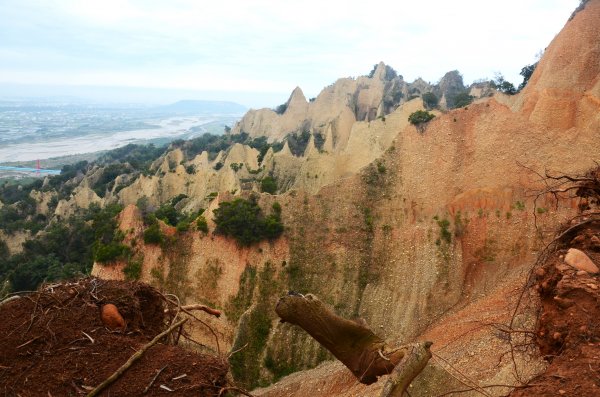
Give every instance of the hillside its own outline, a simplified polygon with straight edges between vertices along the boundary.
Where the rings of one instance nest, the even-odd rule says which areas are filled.
[[[541,302],[535,290],[525,294],[527,302],[516,311],[529,271],[560,225],[577,215],[584,198],[574,195],[543,194],[548,185],[544,175],[582,175],[600,161],[600,0],[590,0],[573,16],[548,47],[525,88],[512,97],[487,86],[465,87],[452,71],[433,86],[423,81],[409,83],[382,62],[368,76],[338,80],[310,101],[297,87],[282,108],[251,110],[224,137],[206,137],[172,144],[166,152],[142,149],[71,169],[59,179],[48,179],[29,191],[14,189],[7,205],[30,215],[24,227],[34,234],[44,227],[46,235],[53,233],[36,214],[55,220],[82,216],[81,223],[108,233],[89,237],[108,245],[116,240],[125,254],[94,263],[90,273],[105,279],[139,278],[167,292],[177,293],[183,303],[200,302],[222,309],[223,318],[209,321],[221,338],[221,348],[239,351],[229,359],[235,381],[249,389],[281,381],[254,394],[268,396],[377,396],[383,384],[361,385],[333,357],[300,329],[279,322],[273,310],[277,298],[289,290],[316,295],[342,317],[361,318],[384,339],[394,341],[432,340],[436,358],[413,384],[412,396],[434,396],[462,387],[448,372],[453,366],[480,385],[521,386],[549,366],[537,348],[515,349],[505,329],[534,330]],[[213,211],[236,198],[254,198],[264,214],[278,215],[285,228],[281,237],[245,245],[219,232]],[[426,106],[423,95],[430,92],[440,99],[434,119],[418,127],[408,123],[408,116]],[[201,327],[190,332],[207,347],[216,349],[213,336]],[[468,89],[474,102],[453,109],[451,98]],[[160,243],[147,240],[146,233],[152,226],[164,236]],[[490,395],[507,394],[510,387],[489,388]],[[591,275],[591,284],[596,285],[598,275]],[[88,207],[93,215],[80,215]],[[20,248],[11,243],[11,252]]]

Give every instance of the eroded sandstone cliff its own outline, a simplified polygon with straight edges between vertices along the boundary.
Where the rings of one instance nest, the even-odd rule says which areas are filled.
[[[190,196],[188,207],[203,205],[206,194],[216,190],[221,194],[211,202],[207,213],[233,194],[247,194],[234,170],[227,166],[214,171],[214,163],[245,162],[253,171],[261,166],[281,181],[286,192],[277,196],[262,194],[259,202],[265,209],[275,201],[281,203],[286,230],[282,239],[244,248],[221,236],[210,233],[186,232],[171,247],[145,246],[140,241],[134,207],[128,207],[122,228],[138,234],[136,246],[143,255],[143,279],[180,294],[184,300],[206,302],[225,310],[225,320],[211,323],[222,335],[228,348],[246,347],[231,358],[235,377],[248,386],[269,383],[288,373],[313,367],[330,356],[304,333],[291,326],[277,322],[272,309],[277,296],[287,290],[315,293],[343,317],[360,316],[385,339],[407,341],[425,334],[439,344],[432,347],[477,380],[514,385],[513,363],[501,358],[501,337],[488,330],[458,332],[471,320],[490,322],[506,320],[519,288],[518,281],[558,223],[573,213],[576,201],[553,202],[552,197],[540,196],[535,202],[532,193],[542,186],[539,176],[530,170],[558,170],[569,174],[591,168],[600,153],[600,0],[592,0],[571,20],[549,46],[525,90],[512,98],[501,94],[479,99],[470,106],[441,113],[421,131],[406,122],[409,113],[422,107],[421,100],[403,101],[392,112],[380,106],[391,91],[385,76],[385,66],[378,66],[372,78],[342,79],[326,89],[313,101],[308,103],[299,89],[295,89],[282,116],[270,110],[250,111],[235,129],[276,141],[299,129],[309,129],[314,134],[302,158],[292,155],[287,144],[281,152],[268,151],[261,165],[256,162],[256,153],[240,145],[210,161],[204,153],[189,161],[172,151],[159,166],[164,175],[146,176],[120,192],[120,201],[133,204],[142,194],[161,202],[182,192]],[[358,387],[341,367],[331,364],[310,376],[317,380],[307,383],[297,376],[286,380],[288,388],[265,390],[263,395],[378,395],[378,386]],[[421,392],[415,390],[412,395],[426,395],[424,383],[449,383],[448,376],[435,364],[423,376]],[[520,375],[526,378],[543,366],[538,358],[526,355],[518,359],[529,363]],[[190,176],[184,170],[191,160],[201,170]],[[325,137],[320,151],[314,144],[315,131]],[[532,313],[523,313],[519,320],[525,325],[532,320]],[[99,274],[106,269],[97,264],[94,271]],[[325,384],[342,386],[325,391]],[[469,351],[484,359],[468,358]],[[105,276],[121,277],[119,271]],[[456,339],[447,339],[451,329]],[[213,347],[209,334],[205,343]]]

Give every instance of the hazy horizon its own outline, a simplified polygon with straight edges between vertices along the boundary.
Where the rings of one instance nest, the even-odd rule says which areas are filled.
[[[208,101],[220,101],[237,103],[247,108],[273,107],[286,101],[288,97],[280,94],[237,92],[203,91],[142,87],[89,86],[49,85],[19,84],[0,83],[0,100],[12,101],[69,98],[104,104],[123,104],[155,106],[166,105],[185,100]]]
[[[356,0],[322,2],[313,0],[296,3],[274,1],[207,3],[185,0],[169,3],[135,0],[107,0],[102,2],[61,0],[50,2],[23,0],[0,3],[0,88],[2,95],[27,96],[75,96],[108,101],[167,103],[183,99],[224,100],[236,102],[251,108],[272,107],[285,102],[294,88],[300,85],[307,98],[315,96],[325,87],[341,77],[366,75],[375,63],[382,61],[391,66],[409,82],[419,78],[435,83],[448,71],[457,70],[463,74],[466,83],[492,77],[497,71],[518,86],[521,68],[536,61],[536,55],[546,47],[567,21],[580,0],[507,0],[493,9],[476,0],[432,1],[427,3],[384,1],[371,8]]]

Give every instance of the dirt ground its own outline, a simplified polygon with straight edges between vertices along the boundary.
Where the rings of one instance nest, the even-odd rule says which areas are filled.
[[[8,397],[51,396],[81,396],[87,394],[128,360],[130,356],[167,328],[171,319],[166,317],[164,299],[156,290],[142,283],[101,280],[93,277],[77,281],[44,286],[37,291],[0,305],[0,395]],[[100,396],[217,396],[227,384],[228,365],[225,359],[215,355],[201,354],[163,341],[152,347],[114,383],[102,392]],[[117,306],[127,324],[126,332],[110,330],[104,326],[100,316],[100,307],[108,302]],[[152,381],[160,369],[161,373]]]
[[[535,340],[543,357],[550,363],[546,371],[529,382],[528,387],[516,390],[509,396],[513,397],[562,395],[567,396],[600,396],[600,284],[599,275],[580,271],[564,263],[564,256],[569,248],[575,248],[583,251],[596,263],[600,263],[600,221],[593,221],[566,234],[555,251],[533,273],[533,288],[539,292],[541,300],[541,311],[535,333]]]

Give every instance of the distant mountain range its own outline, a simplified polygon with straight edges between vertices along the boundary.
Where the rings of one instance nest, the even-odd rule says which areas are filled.
[[[173,113],[180,113],[209,114],[244,114],[248,109],[244,106],[234,102],[224,101],[196,100],[182,100],[172,104],[160,106],[156,108],[158,110]]]

